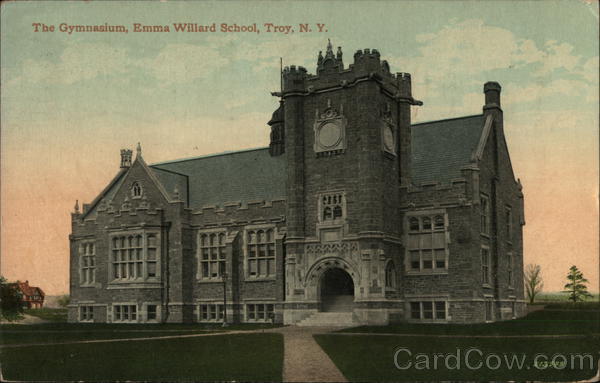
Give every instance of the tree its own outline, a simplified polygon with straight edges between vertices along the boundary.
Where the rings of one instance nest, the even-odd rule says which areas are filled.
[[[0,276],[0,316],[5,319],[11,321],[21,319],[23,311],[23,304],[22,295],[16,283],[8,283],[4,277]]]
[[[70,296],[67,294],[63,295],[58,298],[58,305],[63,308],[66,308],[70,302]]]
[[[530,304],[533,304],[537,295],[542,291],[543,287],[543,280],[541,274],[541,266],[536,264],[528,264],[525,269],[525,274],[524,274],[526,293]]]
[[[563,287],[567,290],[562,291],[569,294],[569,299],[575,303],[583,300],[588,297],[593,297],[587,290],[586,282],[588,284],[588,280],[584,278],[582,272],[574,265],[570,267],[569,273],[567,276],[568,283]]]

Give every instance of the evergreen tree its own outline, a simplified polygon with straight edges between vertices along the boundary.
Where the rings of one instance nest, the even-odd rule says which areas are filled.
[[[564,285],[565,290],[564,292],[569,294],[569,299],[575,303],[583,300],[587,297],[593,297],[587,290],[586,282],[588,284],[588,280],[584,278],[582,273],[574,264],[570,269],[569,273],[567,276],[568,283]]]

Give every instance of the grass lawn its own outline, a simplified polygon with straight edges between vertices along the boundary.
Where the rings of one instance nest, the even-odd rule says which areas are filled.
[[[437,324],[403,323],[386,326],[364,326],[342,330],[340,332],[380,333],[419,334],[454,335],[546,335],[569,334],[600,334],[600,310],[577,309],[567,310],[569,306],[559,305],[557,309],[546,309],[533,312],[526,316],[518,319],[491,323],[465,324]]]
[[[542,292],[535,297],[535,303],[563,302],[570,302],[568,299],[570,294],[559,292]],[[587,298],[585,302],[595,302],[597,303],[600,299],[600,294],[596,293],[591,293],[593,297]]]
[[[600,356],[600,337],[589,337],[577,339],[544,339],[470,338],[396,337],[392,336],[324,334],[314,337],[344,375],[351,381],[359,381],[472,380],[476,381],[497,380],[536,380],[569,381],[585,379],[594,376],[597,370],[597,361]],[[533,361],[537,353],[546,354],[549,362],[556,352],[570,357],[571,353],[588,353],[592,355],[593,361],[591,370],[587,361],[580,370],[579,360],[572,367],[567,359],[567,366],[550,367],[543,370],[534,368]],[[499,367],[495,358],[490,359],[490,364],[486,367],[485,360],[491,352],[502,358],[507,354],[510,362],[513,354],[520,358],[525,356],[523,369],[517,369],[516,364],[510,369],[508,363],[501,359]],[[456,354],[460,349],[460,368],[455,368],[455,362],[448,358],[448,367],[443,359],[438,359],[437,368],[434,364],[435,354]],[[411,356],[406,352],[399,353],[398,362],[400,367],[410,367],[402,370],[397,368],[394,362],[394,355],[398,347],[410,350]],[[479,362],[483,362],[481,368],[467,368],[465,355],[472,347],[481,350],[481,354],[470,352],[468,360],[470,366],[477,367]],[[429,368],[421,361],[428,360]],[[422,352],[427,357],[416,357]]]
[[[212,332],[219,332],[233,330],[256,330],[256,329],[277,327],[277,325],[259,324],[245,324],[233,325],[223,328],[219,325],[185,324],[113,324],[71,323],[46,323],[33,325],[12,325],[8,324],[0,325],[0,344],[6,345],[13,344],[25,344],[54,343],[84,340],[153,337]]]
[[[551,310],[536,311],[521,319],[485,324],[460,325],[456,324],[429,324],[405,323],[386,326],[365,326],[339,331],[344,334],[330,334],[316,335],[315,339],[347,378],[352,381],[481,380],[581,380],[596,375],[600,353],[600,311],[562,306]],[[562,362],[561,356],[556,359],[557,364],[541,370],[534,365],[534,359],[537,354],[544,354],[550,362],[556,352],[567,357],[566,366]],[[465,352],[475,347],[482,352],[472,351],[469,355],[470,366],[476,366],[478,361],[484,362],[482,368],[470,369],[465,364]],[[406,351],[399,352],[398,364],[402,367],[407,366],[408,362],[412,363],[408,369],[399,369],[394,363],[394,354],[398,348],[406,348],[412,353],[410,357]],[[582,368],[578,358],[573,366],[570,362],[571,354],[589,354]],[[462,367],[455,369],[455,357],[449,358],[447,367],[443,355],[456,354],[458,349]],[[514,363],[512,368],[508,367],[513,355],[524,360],[524,368],[518,369]],[[555,338],[528,337],[528,335],[556,335],[561,334],[572,335],[575,337]],[[498,367],[496,356],[490,356],[491,365],[486,366],[485,361],[489,354],[499,355],[501,363]],[[454,335],[457,337],[435,337],[435,335]],[[381,335],[389,333],[401,334],[405,336]],[[352,331],[362,335],[349,335]],[[495,334],[497,338],[484,337]],[[437,368],[433,363],[437,357]],[[507,363],[504,354],[509,358]],[[593,362],[590,369],[589,361]],[[544,367],[542,362],[538,367]]]
[[[87,344],[32,346],[4,349],[0,356],[4,378],[14,380],[105,380],[220,381],[224,380],[253,381],[282,381],[283,340],[281,334],[261,333],[226,335],[197,338]]]
[[[53,322],[67,322],[67,308],[42,308],[40,309],[25,309],[23,313],[33,316],[38,317],[45,320]]]

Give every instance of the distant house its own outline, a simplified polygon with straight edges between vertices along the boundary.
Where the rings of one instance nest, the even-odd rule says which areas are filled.
[[[30,286],[27,280],[24,282],[17,281],[16,284],[23,297],[23,306],[27,308],[42,308],[44,302],[45,294],[41,288],[33,286]]]

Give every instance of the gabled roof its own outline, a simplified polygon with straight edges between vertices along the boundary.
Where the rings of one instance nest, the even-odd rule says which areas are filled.
[[[17,281],[16,284],[21,293],[26,296],[31,296],[37,294],[44,296],[45,294],[41,288],[29,285],[28,281],[23,282]]]
[[[415,124],[412,125],[412,156],[412,182],[417,185],[427,182],[437,182],[448,183],[453,179],[461,177],[460,169],[471,162],[472,155],[479,143],[484,124],[484,115],[479,115],[470,116]]]
[[[177,191],[179,195],[179,200],[183,201],[187,203],[188,201],[188,176],[179,173],[164,169],[149,167],[165,190],[168,194],[171,200],[176,200],[175,191]]]
[[[187,177],[188,181],[189,207],[195,209],[213,205],[223,206],[226,202],[240,202],[244,204],[251,201],[263,200],[284,199],[286,194],[286,161],[285,156],[279,156],[271,157],[267,147],[242,151],[232,152],[159,163],[150,166],[153,170],[164,171],[174,172]]]

